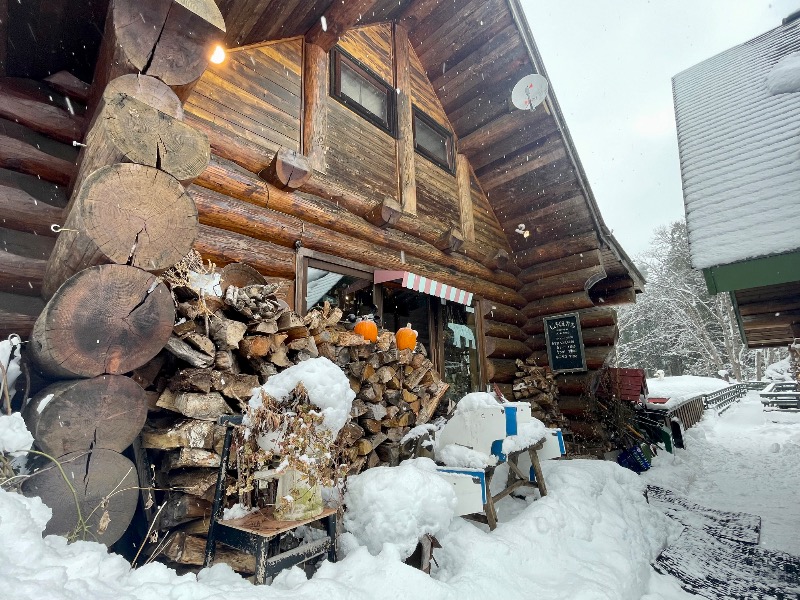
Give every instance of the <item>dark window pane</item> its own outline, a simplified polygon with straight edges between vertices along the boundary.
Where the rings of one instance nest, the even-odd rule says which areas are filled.
[[[341,70],[341,93],[380,119],[383,123],[388,123],[388,103],[386,90],[377,87],[343,59],[340,66]]]

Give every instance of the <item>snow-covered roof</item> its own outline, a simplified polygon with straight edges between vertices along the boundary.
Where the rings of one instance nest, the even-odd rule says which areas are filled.
[[[800,248],[800,89],[789,84],[800,79],[790,72],[800,68],[800,61],[789,59],[775,69],[775,65],[785,57],[800,50],[800,21],[794,21],[717,55],[675,76],[673,84],[686,213],[692,262],[697,269],[733,263],[756,257],[782,253]]]

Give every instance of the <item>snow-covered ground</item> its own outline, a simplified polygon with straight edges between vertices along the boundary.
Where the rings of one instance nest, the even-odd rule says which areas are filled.
[[[641,476],[649,483],[672,489],[701,505],[722,510],[748,512],[762,517],[761,546],[800,556],[800,413],[783,410],[763,410],[757,391],[752,391],[721,416],[708,415],[697,425],[685,433],[686,450],[677,450],[676,455],[662,454],[655,458],[654,468]]]
[[[50,511],[39,501],[0,491],[0,589],[15,599],[201,600],[214,598],[377,599],[425,598],[438,599],[502,598],[506,599],[542,597],[568,600],[685,600],[696,597],[683,592],[675,579],[657,574],[649,565],[670,538],[679,534],[680,527],[645,502],[642,492],[647,482],[667,486],[708,507],[757,513],[763,517],[763,545],[800,555],[800,413],[762,412],[757,394],[753,393],[722,416],[709,415],[686,435],[687,447],[675,456],[663,454],[656,458],[654,468],[642,477],[611,463],[596,461],[548,461],[544,466],[549,495],[541,500],[506,498],[499,505],[500,524],[494,532],[456,517],[440,531],[433,576],[428,576],[401,563],[400,545],[362,546],[357,535],[345,535],[341,542],[348,555],[337,564],[325,564],[309,582],[298,569],[284,572],[272,586],[255,587],[221,564],[198,574],[179,576],[162,565],[151,564],[132,571],[122,558],[108,554],[104,547],[87,541],[68,545],[63,538],[40,536]],[[410,497],[392,508],[399,520],[404,519],[403,506],[424,511],[424,504]]]

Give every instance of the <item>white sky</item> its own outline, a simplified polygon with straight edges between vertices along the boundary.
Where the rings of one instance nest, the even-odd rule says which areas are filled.
[[[632,256],[645,250],[653,228],[684,217],[683,202],[671,88],[671,76],[730,47],[735,46],[779,25],[784,17],[800,7],[799,0],[539,0],[522,0],[526,15],[589,180],[604,219],[624,249]]]

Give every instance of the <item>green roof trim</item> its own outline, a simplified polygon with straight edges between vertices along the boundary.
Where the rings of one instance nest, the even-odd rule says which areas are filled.
[[[702,270],[708,290],[710,294],[786,283],[800,280],[800,250],[792,252],[749,260],[731,264],[711,267]]]

